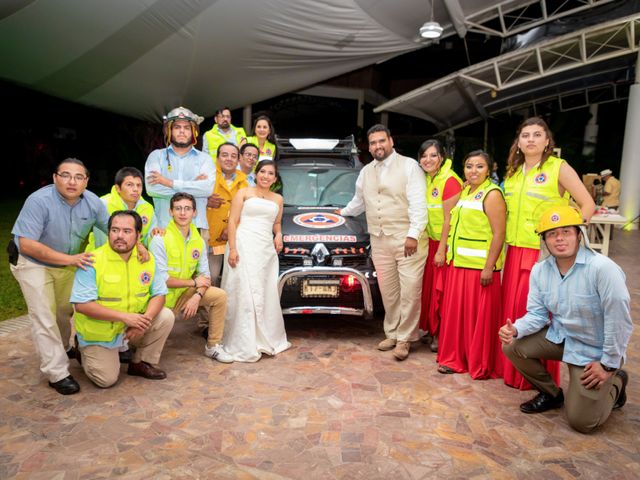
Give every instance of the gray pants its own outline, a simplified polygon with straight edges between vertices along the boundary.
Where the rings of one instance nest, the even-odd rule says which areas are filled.
[[[574,429],[583,433],[589,433],[606,421],[621,391],[622,381],[620,377],[614,375],[598,389],[587,389],[581,384],[580,378],[584,370],[583,366],[567,364],[570,377],[568,389],[565,393],[565,408],[569,424]],[[560,389],[555,384],[550,374],[539,360],[562,360],[564,348],[564,344],[556,344],[545,339],[548,327],[536,333],[513,341],[510,345],[503,345],[503,351],[522,376],[538,390],[553,396],[559,395]]]

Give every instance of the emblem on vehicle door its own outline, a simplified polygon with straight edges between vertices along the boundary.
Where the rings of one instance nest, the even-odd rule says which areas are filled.
[[[311,254],[315,259],[318,264],[322,264],[325,260],[328,255],[329,255],[329,251],[328,250],[323,243],[317,243],[314,247],[311,252]]]

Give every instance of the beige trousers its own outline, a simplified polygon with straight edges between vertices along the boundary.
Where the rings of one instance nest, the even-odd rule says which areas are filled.
[[[583,366],[567,364],[570,376],[568,391],[565,394],[565,408],[569,424],[574,429],[583,433],[588,433],[604,423],[609,416],[621,390],[622,384],[621,378],[614,375],[598,389],[587,389],[579,382],[584,370]],[[509,345],[503,345],[503,351],[518,371],[539,391],[555,396],[560,393],[560,389],[556,386],[549,373],[539,359],[562,361],[565,344],[555,344],[545,338],[548,328],[545,328],[537,333],[515,340]]]
[[[43,266],[29,260],[20,254],[16,266],[10,265],[11,272],[19,283],[26,303],[31,324],[32,335],[36,351],[40,359],[40,370],[52,384],[69,376],[69,362],[66,353],[69,344],[70,332],[70,321],[73,311],[69,300],[75,272],[75,268],[67,267],[56,268]]]
[[[119,348],[110,348],[94,345],[80,347],[82,359],[82,366],[88,378],[99,387],[107,388],[115,384],[118,379],[120,371]],[[153,365],[157,365],[166,341],[172,329],[174,322],[174,313],[169,309],[163,307],[156,317],[154,318],[150,327],[142,337],[129,341],[130,345],[137,347],[133,355],[132,362],[137,363],[143,361]]]
[[[384,329],[386,337],[400,341],[414,341],[418,339],[418,327],[421,305],[422,277],[428,249],[428,240],[425,235],[419,240],[417,253],[409,257],[404,257],[404,247],[406,237],[381,234],[370,236],[372,249],[372,257],[375,267],[379,286],[385,310]]]
[[[221,342],[223,334],[226,310],[227,306],[227,293],[218,287],[209,287],[205,292],[199,303],[199,308],[196,315],[198,318],[198,325],[203,328],[208,327],[208,334],[207,345],[211,347]],[[174,306],[173,311],[176,317],[182,318],[181,309],[184,304],[195,294],[195,288],[191,287],[185,290]]]

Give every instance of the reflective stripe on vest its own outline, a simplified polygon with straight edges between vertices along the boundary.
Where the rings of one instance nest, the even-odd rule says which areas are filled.
[[[165,235],[163,238],[167,259],[167,265],[169,276],[174,278],[183,279],[187,279],[192,278],[197,269],[198,263],[201,255],[206,254],[204,242],[197,229],[193,224],[190,224],[190,233],[188,241],[183,235],[175,224],[172,219],[167,226]],[[169,288],[165,303],[166,308],[173,308],[182,294],[189,287],[182,287],[180,288]]]
[[[462,186],[462,182],[456,173],[451,169],[452,159],[445,159],[439,170],[433,178],[430,175],[426,174],[427,190],[426,197],[428,213],[428,222],[426,228],[427,234],[432,240],[439,241],[441,237],[444,222],[443,199],[443,194],[444,188],[449,178],[453,177]]]
[[[488,218],[484,212],[483,204],[486,197],[493,189],[502,192],[498,186],[494,184],[488,178],[471,194],[469,186],[464,189],[458,202],[451,212],[451,228],[449,232],[447,247],[447,263],[452,263],[456,267],[475,269],[484,269],[493,235]],[[496,261],[494,271],[498,271],[502,268],[504,255],[502,250]]]
[[[504,180],[505,200],[507,205],[506,244],[535,249],[540,249],[540,240],[535,231],[540,215],[548,208],[555,204],[568,205],[569,195],[566,191],[563,197],[559,197],[559,171],[564,160],[551,155],[542,166],[532,168],[524,175],[522,167],[513,175]]]
[[[247,137],[247,143],[257,145],[260,151],[258,161],[268,159],[275,160],[276,152],[276,145],[267,140],[265,142],[262,148],[259,147],[258,139],[257,136]]]
[[[155,270],[155,261],[152,256],[148,262],[142,264],[138,260],[135,246],[127,263],[118,254],[113,251],[108,243],[94,251],[94,267],[96,274],[96,283],[98,294],[97,303],[111,309],[123,312],[142,313],[146,310],[150,297],[150,290]],[[86,342],[112,342],[117,335],[125,331],[126,325],[122,322],[113,322],[94,319],[76,311],[74,315],[75,328]]]
[[[205,136],[207,140],[207,145],[208,153],[216,164],[217,150],[220,145],[228,142],[228,139],[221,133],[217,124],[215,124],[212,129],[206,132]],[[241,140],[247,136],[244,128],[230,125],[230,128],[235,132],[235,144],[239,147]]]

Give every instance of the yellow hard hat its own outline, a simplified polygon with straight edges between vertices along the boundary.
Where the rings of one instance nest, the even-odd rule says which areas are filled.
[[[581,214],[575,207],[558,205],[547,209],[540,217],[536,231],[537,234],[541,234],[545,232],[556,228],[570,226],[578,226],[585,225]]]

